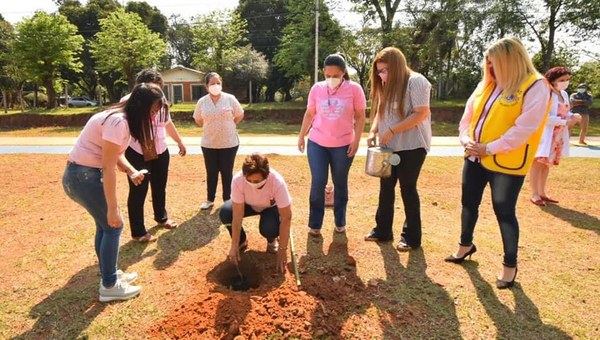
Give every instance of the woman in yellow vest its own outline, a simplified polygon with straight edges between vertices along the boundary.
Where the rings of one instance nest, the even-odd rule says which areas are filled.
[[[504,247],[503,269],[496,281],[496,286],[500,289],[513,287],[517,272],[517,257],[519,234],[519,226],[515,211],[517,200],[526,175],[534,158],[549,109],[550,97],[550,88],[543,78],[535,69],[523,45],[517,38],[510,37],[497,40],[486,50],[482,67],[483,75],[482,80],[468,100],[459,126],[460,140],[465,148],[465,157],[462,181],[462,191],[461,236],[458,250],[445,260],[459,264],[478,250],[473,243],[473,233],[478,217],[478,210],[485,187],[490,184],[493,208],[500,227]]]

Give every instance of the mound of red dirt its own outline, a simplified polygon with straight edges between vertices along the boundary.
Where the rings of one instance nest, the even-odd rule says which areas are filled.
[[[165,319],[149,331],[149,336],[153,338],[255,339],[264,338],[270,335],[307,339],[326,336],[336,338],[343,332],[343,327],[347,315],[363,311],[369,306],[369,291],[376,288],[366,286],[355,274],[355,261],[350,256],[341,268],[327,268],[323,267],[303,273],[301,288],[296,286],[293,274],[288,273],[284,276],[276,273],[272,259],[257,252],[249,256],[245,255],[241,268],[244,276],[260,283],[258,287],[244,292],[236,292],[227,287],[227,278],[236,275],[235,267],[229,263],[222,263],[207,274],[208,286],[198,288],[199,293],[192,296],[169,313]]]

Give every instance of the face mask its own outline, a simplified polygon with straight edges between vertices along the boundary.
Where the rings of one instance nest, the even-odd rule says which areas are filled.
[[[218,96],[221,92],[222,90],[222,86],[219,84],[212,84],[214,85],[210,85],[208,89],[209,93],[214,96]]]
[[[383,83],[386,83],[388,75],[387,73],[379,73],[379,77],[380,77]]]
[[[577,94],[578,93],[582,94],[586,92],[586,89],[582,88],[578,88],[577,90]]]
[[[256,183],[253,183],[247,180],[246,181],[252,188],[257,189],[261,188],[266,183],[267,179],[266,178],[260,182]]]
[[[562,82],[557,82],[555,86],[556,89],[560,91],[562,91],[566,90],[569,84],[569,81],[564,81]]]
[[[335,88],[341,84],[342,80],[341,78],[327,78],[326,81],[327,84],[330,89],[334,89]]]

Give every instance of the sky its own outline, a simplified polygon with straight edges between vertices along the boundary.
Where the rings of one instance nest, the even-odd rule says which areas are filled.
[[[173,14],[178,14],[187,19],[193,16],[204,14],[217,10],[234,9],[240,0],[144,0],[149,4],[158,8],[167,18]],[[13,24],[21,20],[25,17],[31,17],[35,11],[40,10],[50,13],[57,11],[57,7],[53,0],[0,0],[0,14],[8,21]],[[356,14],[351,11],[351,5],[348,0],[337,0],[335,6],[330,6],[331,13],[346,27],[355,28],[359,25],[361,19],[360,15]],[[580,49],[587,50],[600,55],[600,40],[597,36],[594,40],[587,37],[587,41],[577,46]],[[559,45],[563,44],[567,46],[572,46],[572,38],[560,32],[558,33]],[[580,56],[580,62],[584,62],[592,59],[582,53]],[[530,45],[530,50],[539,50],[539,46]],[[123,4],[137,0],[118,0]],[[88,0],[78,0],[82,3],[86,3]],[[328,1],[328,5],[334,1]],[[523,43],[529,45],[527,41]]]

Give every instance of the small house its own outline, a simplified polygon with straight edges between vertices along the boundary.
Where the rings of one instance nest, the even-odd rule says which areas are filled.
[[[196,70],[179,65],[177,65],[172,68],[161,72],[163,80],[163,91],[168,100],[172,103],[190,102],[194,102],[207,93],[204,84],[204,73]]]

